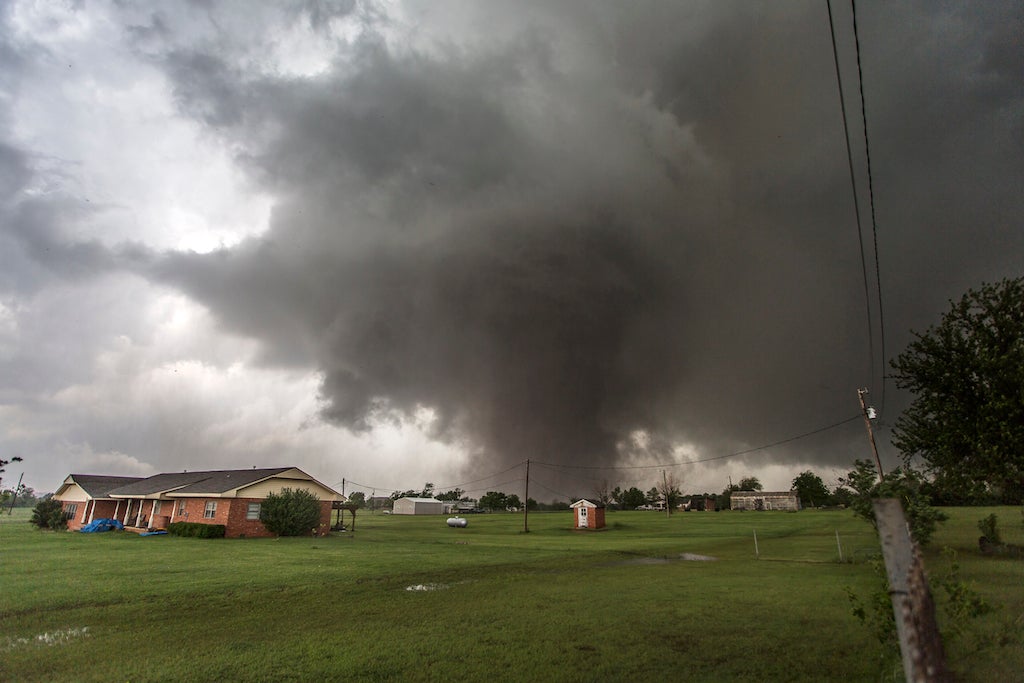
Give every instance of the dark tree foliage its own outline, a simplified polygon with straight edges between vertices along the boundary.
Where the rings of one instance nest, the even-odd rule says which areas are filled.
[[[763,486],[757,477],[745,477],[739,481],[738,488],[732,490],[749,491],[759,491],[763,490]]]
[[[505,494],[501,492],[489,491],[479,498],[479,503],[480,507],[487,510],[503,510],[506,506],[506,502],[507,498]]]
[[[260,520],[268,530],[280,536],[296,536],[305,535],[316,529],[320,523],[321,508],[319,498],[314,494],[304,489],[283,488],[280,494],[269,493],[261,505]]]
[[[7,465],[14,462],[21,462],[22,458],[18,456],[14,456],[9,459],[4,459],[0,458],[0,475],[2,475]],[[0,476],[0,484],[3,481],[2,476]]]
[[[29,522],[41,529],[46,529],[61,530],[67,528],[66,519],[62,507],[62,503],[58,500],[51,498],[37,502]]]
[[[893,429],[893,441],[908,462],[915,457],[922,459],[931,472],[941,476],[960,491],[971,491],[972,485],[984,484],[997,490],[1005,503],[1020,504],[1024,495],[1024,276],[970,290],[954,304],[938,324],[922,334],[914,333],[915,340],[892,363],[897,387],[913,392],[914,403],[897,419]]]
[[[849,507],[852,503],[855,493],[849,489],[843,486],[836,486],[829,499],[829,504],[839,506]]]
[[[629,510],[635,509],[646,502],[645,492],[634,486],[626,490],[621,492],[621,494],[616,500],[624,509]]]
[[[793,480],[792,485],[798,496],[801,503],[804,507],[812,507],[824,505],[828,502],[831,496],[821,477],[813,473],[813,471],[808,470],[801,473]]]
[[[877,528],[872,502],[875,498],[896,498],[900,500],[909,525],[912,538],[921,546],[927,545],[939,522],[945,521],[947,517],[944,513],[931,507],[929,497],[921,490],[925,480],[919,473],[907,467],[902,467],[887,473],[880,483],[874,463],[867,460],[856,460],[853,470],[840,480],[842,484],[853,490],[853,496],[849,506],[855,514],[868,521]]]

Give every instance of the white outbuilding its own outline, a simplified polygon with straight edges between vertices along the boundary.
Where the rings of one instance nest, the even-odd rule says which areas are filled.
[[[404,497],[394,501],[392,512],[393,514],[416,515],[439,514],[445,514],[445,502],[433,498]]]

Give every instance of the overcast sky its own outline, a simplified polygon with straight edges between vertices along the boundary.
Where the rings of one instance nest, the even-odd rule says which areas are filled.
[[[857,3],[880,269],[876,276],[850,5],[836,0],[834,10],[867,258],[867,293],[825,2],[292,2],[11,2],[0,4],[0,455],[24,457],[2,476],[51,492],[69,472],[141,475],[174,470],[297,465],[324,482],[392,489],[464,483],[475,494],[493,488],[522,494],[523,461],[531,458],[531,498],[592,494],[595,480],[649,489],[662,469],[598,469],[709,461],[670,468],[686,491],[721,491],[730,476],[758,475],[769,489],[786,489],[797,472],[812,467],[829,482],[869,451],[855,391],[871,388],[884,461],[898,462],[885,434],[907,398],[882,383],[883,364],[969,287],[1024,273],[1024,7],[1019,3]]]

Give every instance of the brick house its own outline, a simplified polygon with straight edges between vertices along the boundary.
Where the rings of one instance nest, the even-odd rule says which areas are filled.
[[[605,506],[582,499],[569,506],[574,510],[574,528],[600,529],[605,527]]]
[[[259,520],[261,503],[269,493],[280,493],[284,488],[305,489],[320,499],[321,519],[316,534],[326,534],[330,527],[332,504],[346,500],[343,496],[296,467],[168,473],[141,478],[70,474],[53,496],[62,502],[69,529],[77,530],[94,519],[112,518],[122,522],[128,529],[163,528],[172,522],[182,521],[225,525],[227,537],[273,537]]]

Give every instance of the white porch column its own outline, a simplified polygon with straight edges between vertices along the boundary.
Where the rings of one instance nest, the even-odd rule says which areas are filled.
[[[112,516],[113,519],[117,520],[121,501],[118,499],[116,503],[115,510]]]
[[[141,527],[142,513],[144,506],[144,498],[139,500],[139,508],[135,522],[135,527]]]
[[[90,500],[87,500],[83,508],[83,513],[81,521],[82,524],[85,524],[89,506]]]
[[[92,504],[91,510],[89,514],[89,518],[88,520],[90,524],[93,520],[95,515],[95,509],[96,503],[95,499],[91,500]]]

